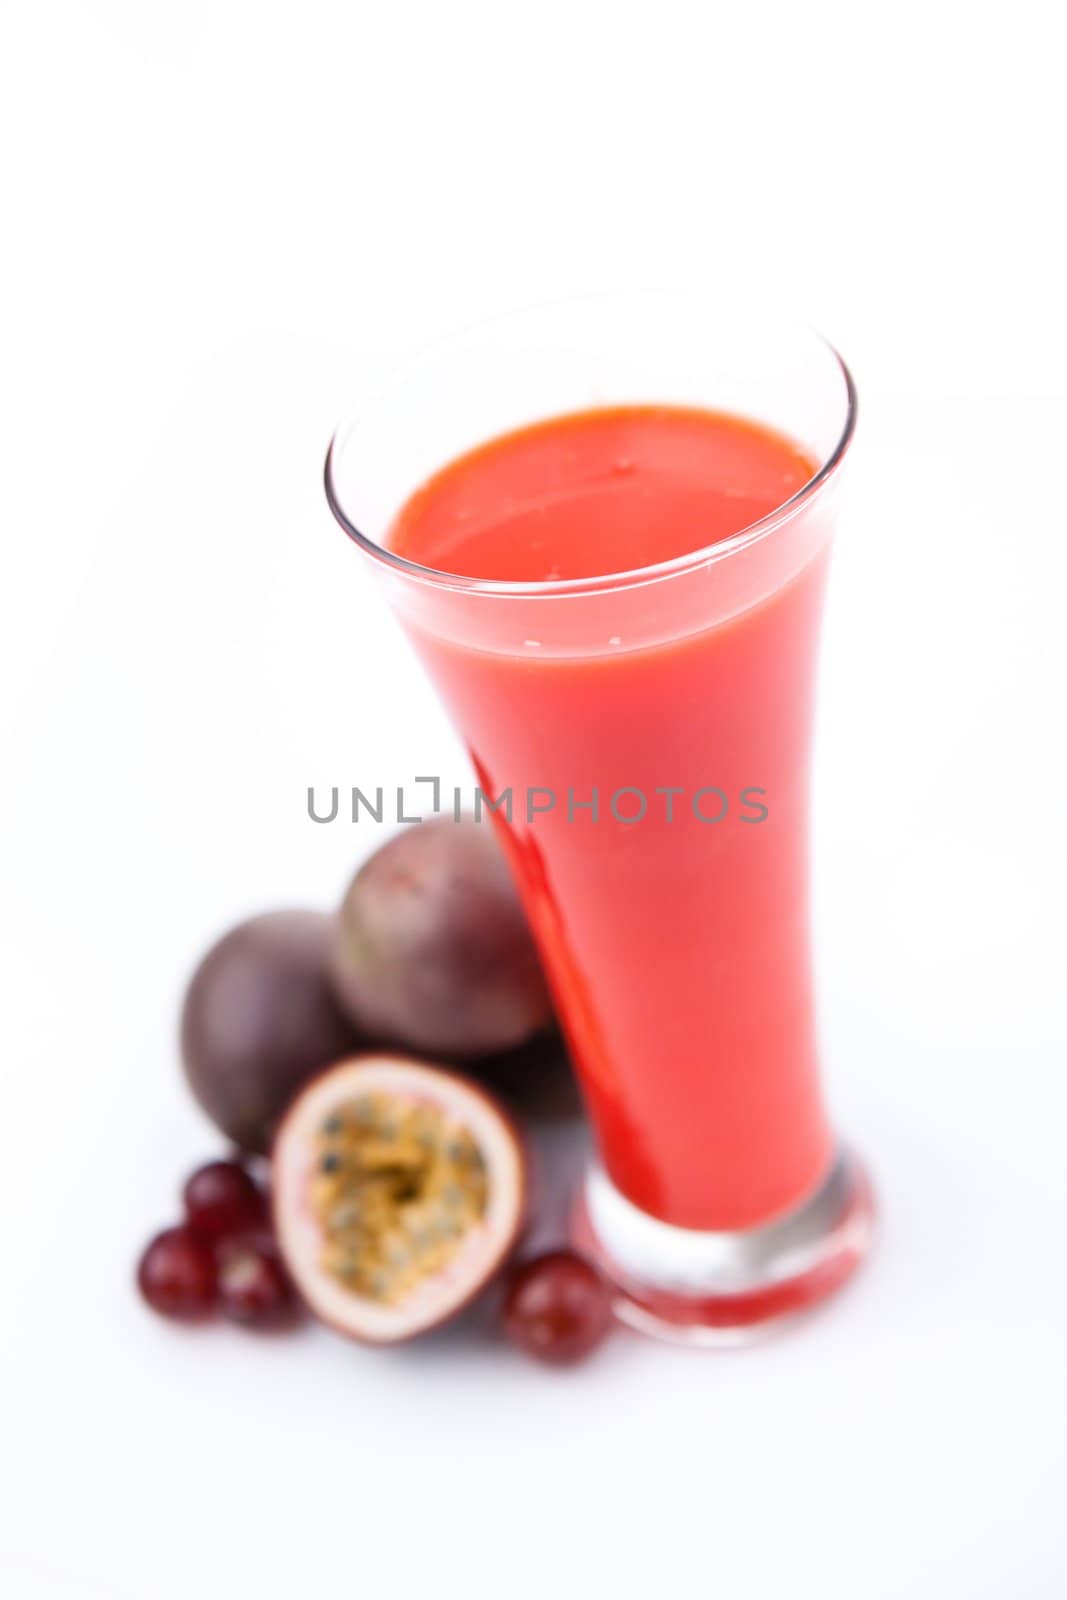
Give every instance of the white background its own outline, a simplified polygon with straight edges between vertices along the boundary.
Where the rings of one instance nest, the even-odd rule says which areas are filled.
[[[1064,438],[1067,433],[1062,68],[1050,4],[584,4],[365,4],[3,0],[0,7],[2,577],[4,980],[0,1417],[0,1586],[5,1596],[187,1596],[660,1594],[1057,1600],[1065,1591],[1065,1253]],[[189,964],[229,920],[274,903],[331,903],[376,832],[307,822],[305,785],[403,780],[419,770],[466,775],[460,750],[320,497],[320,461],[331,425],[399,355],[470,317],[571,289],[674,283],[765,291],[823,327],[854,364],[865,406],[827,624],[818,764],[818,926],[828,1074],[838,1118],[871,1156],[884,1202],[884,1235],[872,1266],[840,1302],[793,1333],[742,1355],[702,1357],[619,1338],[584,1370],[556,1377],[473,1332],[381,1356],[311,1331],[288,1342],[171,1329],[144,1312],[131,1291],[131,1267],[144,1236],[171,1217],[178,1178],[217,1143],[183,1092],[175,1060],[174,1015]]]

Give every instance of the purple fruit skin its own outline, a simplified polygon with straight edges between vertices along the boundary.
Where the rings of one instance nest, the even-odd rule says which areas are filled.
[[[233,928],[208,951],[190,980],[181,1016],[181,1053],[191,1091],[209,1117],[243,1151],[266,1153],[276,1124],[297,1091],[320,1070],[366,1043],[338,1006],[325,970],[334,933],[332,917],[314,911],[288,910],[261,914]]]
[[[487,820],[437,818],[397,835],[365,863],[350,885],[338,917],[330,969],[337,997],[354,1023],[375,1036],[423,1052],[465,1059],[505,1051],[523,1042],[552,1023],[551,1002],[532,936],[507,866]]]

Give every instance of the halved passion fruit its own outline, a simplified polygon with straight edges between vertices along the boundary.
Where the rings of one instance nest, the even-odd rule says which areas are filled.
[[[382,1345],[407,1340],[448,1320],[481,1291],[511,1253],[521,1229],[526,1195],[526,1160],[521,1141],[505,1112],[481,1089],[456,1074],[401,1056],[367,1055],[347,1059],[323,1073],[302,1091],[281,1123],[274,1147],[272,1185],[276,1237],[293,1282],[314,1314],[344,1335]]]

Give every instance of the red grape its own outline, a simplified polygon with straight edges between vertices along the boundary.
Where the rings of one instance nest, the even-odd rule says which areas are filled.
[[[220,1160],[209,1163],[196,1170],[187,1180],[183,1192],[186,1219],[189,1226],[205,1239],[215,1241],[246,1231],[265,1218],[265,1202],[262,1192],[248,1171],[237,1162]]]
[[[607,1334],[612,1320],[611,1297],[607,1284],[589,1263],[571,1252],[560,1249],[520,1264],[511,1274],[504,1304],[504,1329],[512,1341],[529,1354],[545,1362],[562,1365],[578,1361],[599,1344]]]
[[[277,1253],[271,1246],[254,1239],[234,1239],[223,1244],[218,1251],[218,1296],[220,1310],[233,1321],[259,1327],[274,1326],[294,1319],[296,1308],[295,1299],[284,1267]]]
[[[203,1317],[213,1308],[216,1296],[216,1268],[213,1253],[207,1242],[187,1227],[173,1227],[158,1234],[147,1247],[139,1264],[137,1278],[139,1289],[146,1302],[161,1315],[184,1319]]]

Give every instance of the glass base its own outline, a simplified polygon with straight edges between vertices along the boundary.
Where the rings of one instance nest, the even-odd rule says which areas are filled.
[[[595,1262],[617,1290],[616,1313],[620,1321],[655,1338],[697,1346],[724,1347],[747,1343],[804,1314],[843,1286],[868,1254],[873,1236],[875,1209],[872,1188],[862,1164],[852,1152],[842,1148],[825,1183],[802,1207],[762,1227],[730,1232],[706,1232],[670,1226],[639,1210],[623,1197],[597,1165],[588,1171],[571,1221],[575,1247]]]

